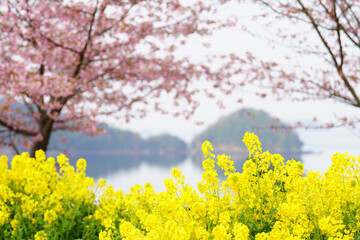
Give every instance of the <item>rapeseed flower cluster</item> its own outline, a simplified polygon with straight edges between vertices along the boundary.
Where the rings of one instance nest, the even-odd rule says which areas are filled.
[[[243,140],[249,151],[249,158],[245,163],[241,173],[236,170],[230,156],[223,155],[214,156],[211,142],[205,141],[202,147],[204,155],[202,180],[195,189],[187,183],[185,177],[177,167],[172,170],[173,178],[163,180],[167,191],[155,193],[151,183],[133,186],[128,194],[115,190],[102,179],[95,183],[93,179],[86,176],[86,160],[79,159],[75,168],[70,165],[67,158],[62,154],[57,157],[61,175],[55,171],[55,158],[46,158],[44,152],[38,151],[35,158],[30,158],[28,154],[24,153],[13,158],[10,170],[5,156],[0,157],[0,239],[33,239],[37,240],[58,239],[123,239],[190,240],[194,239],[219,240],[233,239],[238,240],[253,239],[257,240],[300,239],[360,239],[360,158],[338,153],[332,157],[332,164],[328,171],[321,175],[317,172],[309,172],[303,177],[304,166],[295,160],[284,161],[281,155],[262,152],[261,143],[255,134],[246,133]],[[224,170],[225,180],[220,183],[215,164]]]

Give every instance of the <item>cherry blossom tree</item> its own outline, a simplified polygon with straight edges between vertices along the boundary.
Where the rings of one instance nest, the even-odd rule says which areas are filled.
[[[143,117],[149,108],[149,99],[156,110],[163,111],[161,103],[155,100],[165,94],[171,95],[175,106],[186,102],[186,110],[179,108],[175,113],[190,116],[199,104],[192,98],[198,90],[190,87],[192,82],[201,79],[209,81],[220,82],[230,76],[222,71],[212,71],[206,63],[196,64],[186,57],[175,57],[173,53],[191,35],[209,36],[214,30],[233,25],[233,21],[214,21],[211,17],[222,3],[217,1],[194,1],[160,0],[152,1],[136,0],[7,0],[0,3],[0,136],[0,143],[11,146],[18,151],[19,143],[31,150],[32,157],[38,149],[47,150],[51,133],[59,131],[79,131],[94,135],[103,132],[98,126],[98,116],[107,116],[121,111],[123,117],[129,120],[133,117]]]
[[[265,30],[259,33],[243,24],[242,30],[256,37],[266,39],[269,43],[268,48],[283,46],[291,48],[287,55],[281,60],[274,60],[279,57],[274,55],[272,59],[265,59],[252,53],[247,53],[246,57],[237,55],[234,60],[240,62],[239,72],[245,77],[241,80],[242,85],[251,84],[257,86],[259,96],[267,97],[270,91],[279,100],[286,98],[298,101],[331,99],[360,110],[360,1],[354,0],[318,0],[314,1],[296,0],[261,0],[251,1],[237,0],[242,4],[256,4],[260,9],[257,14],[252,16],[254,21],[263,24]],[[346,116],[337,114],[332,122],[321,123],[321,127],[347,126],[354,127],[360,123],[360,115],[354,116]]]

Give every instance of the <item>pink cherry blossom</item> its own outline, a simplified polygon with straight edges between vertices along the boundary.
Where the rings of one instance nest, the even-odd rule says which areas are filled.
[[[194,89],[189,89],[190,83],[202,79],[218,82],[227,77],[221,72],[211,71],[192,62],[187,58],[175,58],[171,53],[191,35],[209,35],[216,29],[231,26],[234,21],[211,21],[210,12],[220,4],[213,0],[201,1],[157,0],[159,1],[131,0],[118,1],[112,0],[59,0],[55,1],[41,0],[10,0],[0,2],[0,95],[2,96],[0,106],[0,143],[15,147],[17,139],[22,138],[23,146],[31,148],[31,156],[38,149],[47,150],[51,133],[58,131],[81,131],[91,135],[99,134],[97,117],[123,112],[126,120],[146,114],[148,99],[155,100],[165,92],[174,96],[174,102],[187,101],[186,111],[179,109],[178,113],[190,116],[199,104],[193,100]],[[155,109],[165,112],[160,103],[155,103]]]

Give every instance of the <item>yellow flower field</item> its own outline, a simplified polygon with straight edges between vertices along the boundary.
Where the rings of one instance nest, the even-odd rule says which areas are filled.
[[[9,169],[7,156],[0,157],[0,239],[126,239],[130,240],[139,239],[167,240],[198,239],[220,240],[233,239],[259,239],[360,239],[360,156],[356,158],[345,154],[337,153],[332,158],[332,165],[323,176],[316,172],[309,172],[303,177],[304,166],[295,160],[285,161],[280,155],[262,151],[260,142],[255,134],[246,133],[243,140],[249,151],[249,159],[244,164],[242,173],[237,172],[229,156],[223,155],[215,156],[210,142],[206,141],[202,147],[204,155],[202,180],[196,187],[188,185],[182,172],[175,167],[172,171],[173,178],[163,180],[167,191],[155,193],[151,183],[133,186],[129,194],[124,195],[122,191],[116,191],[102,179],[95,183],[93,179],[86,176],[86,160],[79,159],[75,168],[70,165],[65,155],[61,154],[57,158],[61,174],[56,173],[54,158],[45,156],[44,152],[38,151],[35,159],[24,153],[13,158]],[[226,178],[220,185],[215,163],[225,171]]]

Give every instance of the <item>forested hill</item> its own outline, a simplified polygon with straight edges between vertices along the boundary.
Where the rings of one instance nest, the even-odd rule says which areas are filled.
[[[80,153],[87,152],[85,153],[114,154],[136,154],[134,155],[149,154],[174,153],[185,153],[187,150],[187,144],[182,140],[176,137],[166,134],[150,137],[147,139],[143,139],[139,134],[132,132],[118,129],[106,125],[102,126],[106,129],[106,134],[95,136],[89,136],[85,134],[82,134],[66,132],[61,135],[54,135],[51,141],[51,146],[56,146],[56,148],[61,150],[64,149],[71,153]],[[69,140],[65,143],[60,140],[66,139]]]
[[[301,151],[301,146],[303,145],[298,136],[294,131],[286,131],[282,130],[275,132],[269,126],[279,126],[284,124],[280,122],[276,122],[273,117],[263,111],[259,111],[251,109],[242,109],[226,117],[221,118],[220,120],[200,134],[196,136],[192,144],[193,151],[201,149],[201,145],[205,140],[209,140],[213,144],[215,151],[219,152],[220,151],[224,153],[247,153],[247,149],[242,141],[243,137],[246,132],[254,132],[259,138],[262,144],[262,149],[266,151],[268,150],[272,153],[288,153],[299,154]]]

